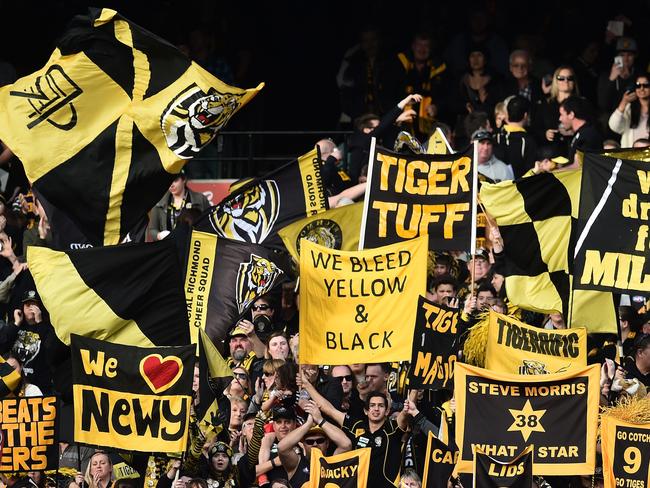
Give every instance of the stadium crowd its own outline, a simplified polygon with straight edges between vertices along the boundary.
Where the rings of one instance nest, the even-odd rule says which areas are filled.
[[[348,146],[326,138],[319,141],[326,188],[334,207],[362,198],[371,136],[397,151],[425,152],[430,137],[440,128],[455,150],[477,141],[479,172],[485,181],[495,182],[580,167],[579,151],[597,152],[610,149],[650,147],[650,78],[641,45],[618,30],[631,22],[621,17],[603,33],[603,40],[586,43],[574,63],[554,66],[536,59],[530,49],[518,47],[509,51],[502,39],[488,29],[485,11],[473,12],[470,30],[441,50],[426,31],[414,33],[410,44],[394,55],[382,51],[380,33],[373,27],[360,32],[360,42],[346,53],[337,77],[341,98],[341,124],[354,129]],[[329,455],[363,447],[371,447],[368,487],[379,488],[396,486],[420,488],[428,432],[438,433],[444,421],[453,432],[455,404],[451,390],[410,390],[406,381],[407,363],[312,365],[300,363],[296,281],[254,301],[248,317],[233,325],[222,346],[234,376],[222,387],[220,405],[221,432],[205,433],[194,424],[187,451],[180,458],[101,451],[75,444],[62,431],[60,473],[29,472],[29,477],[0,473],[6,487],[52,486],[104,488],[114,486],[299,488],[310,479],[310,456],[314,447]],[[5,146],[0,161],[6,170],[0,208],[0,307],[4,320],[0,331],[0,353],[22,375],[21,396],[59,393],[53,372],[61,353],[52,339],[54,332],[24,260],[27,246],[51,246],[51,227],[41,203],[32,192],[19,162]],[[524,322],[545,329],[565,329],[565,319],[560,313],[544,315],[511,307],[505,289],[501,237],[497,226],[490,226],[487,246],[473,254],[429,251],[427,299],[459,310],[465,332],[486,309],[515,314]],[[619,311],[620,336],[589,335],[588,362],[601,364],[601,405],[613,404],[622,396],[646,396],[650,383],[650,296],[621,295]],[[164,239],[179,222],[190,222],[208,206],[205,197],[189,190],[182,173],[152,212],[148,240]],[[537,487],[603,486],[601,467],[594,476],[536,478]],[[129,476],[120,478],[114,466],[130,464]],[[616,364],[616,340],[621,339],[624,355]],[[194,402],[200,399],[197,365]],[[451,479],[448,486],[462,486],[463,479]]]

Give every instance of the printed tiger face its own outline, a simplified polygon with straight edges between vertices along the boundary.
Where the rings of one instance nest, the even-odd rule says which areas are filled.
[[[278,217],[280,208],[280,198],[277,183],[273,180],[263,180],[245,190],[218,207],[209,218],[217,235],[235,240],[254,243],[260,243],[264,241],[271,231]]]
[[[243,311],[258,297],[269,292],[277,281],[283,275],[283,271],[279,268],[271,261],[251,253],[249,262],[240,264],[237,280],[237,296],[238,306],[240,313]]]
[[[519,367],[520,374],[529,375],[535,375],[548,374],[550,373],[547,369],[545,364],[541,362],[533,360],[523,360],[523,365]]]

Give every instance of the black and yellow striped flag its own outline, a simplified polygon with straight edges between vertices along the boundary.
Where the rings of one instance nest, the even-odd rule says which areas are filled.
[[[506,261],[506,290],[509,300],[518,307],[543,313],[561,312],[567,321],[570,316],[570,327],[584,326],[592,333],[616,333],[616,311],[611,293],[586,290],[576,290],[571,292],[574,243],[572,237],[577,220],[580,195],[581,171],[562,171],[550,173],[545,173],[514,181],[508,181],[495,184],[483,183],[480,193],[480,198],[490,216],[495,219],[504,241],[504,250]]]
[[[22,161],[30,182],[55,208],[67,214],[92,245],[116,244],[132,230],[161,197],[183,165],[209,143],[234,113],[249,101],[264,85],[248,90],[228,86],[194,63],[172,45],[125,19],[111,9],[89,9],[89,15],[75,17],[46,64],[42,69],[0,90],[0,138]]]
[[[11,394],[15,394],[20,386],[22,377],[20,373],[16,370],[0,356],[0,398],[3,398]]]
[[[169,346],[189,344],[188,320],[180,270],[175,244],[172,238],[152,243],[102,247],[63,252],[53,251],[43,247],[28,247],[27,260],[38,291],[44,304],[48,311],[57,336],[63,342],[69,346],[71,333],[115,343],[142,347]]]

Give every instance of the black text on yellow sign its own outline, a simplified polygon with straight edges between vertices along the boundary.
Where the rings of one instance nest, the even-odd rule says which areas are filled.
[[[323,456],[322,452],[315,447],[311,455],[310,467],[311,476],[309,488],[366,488],[370,458],[370,448],[359,449],[328,457]]]
[[[7,398],[0,401],[0,428],[3,438],[0,461],[0,472],[21,472],[43,470],[57,466],[58,444],[56,437],[56,431],[57,401],[56,397],[34,397],[20,398]]]
[[[634,424],[622,421],[609,416],[603,416],[601,424],[603,467],[604,479],[606,488],[620,487],[643,488],[650,486],[650,424]]]
[[[410,351],[418,297],[424,291],[426,275],[427,239],[423,237],[403,243],[366,251],[348,252],[332,250],[305,240],[301,240],[300,273],[301,277],[300,290],[300,328],[301,354],[305,355],[304,361],[311,364],[349,364],[353,362],[401,361],[410,359]]]
[[[73,336],[73,370],[74,374],[73,397],[75,408],[75,441],[120,449],[149,452],[177,452],[183,450],[186,442],[191,400],[189,393],[191,382],[183,361],[191,362],[193,346],[152,348],[136,348]]]

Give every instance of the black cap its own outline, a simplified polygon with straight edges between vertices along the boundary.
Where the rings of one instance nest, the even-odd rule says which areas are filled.
[[[543,145],[538,148],[537,155],[537,159],[540,161],[547,159],[559,165],[564,165],[570,162],[562,153],[562,151],[557,145]]]
[[[22,298],[21,303],[26,303],[24,302],[32,301],[41,302],[40,298],[35,290],[29,290],[24,293]]]
[[[638,51],[637,44],[635,40],[629,37],[621,37],[617,40],[616,47],[616,52],[631,52],[635,53]]]
[[[210,458],[219,453],[225,453],[228,457],[232,457],[233,451],[231,447],[224,442],[220,441],[213,445],[210,449],[208,454]]]
[[[282,419],[280,418],[291,420],[296,420],[297,416],[294,407],[288,407],[280,406],[282,407],[277,407],[272,410],[273,416],[273,420]]]
[[[492,134],[488,131],[484,129],[479,129],[472,134],[472,141],[479,141],[489,140],[490,142],[494,142]]]

